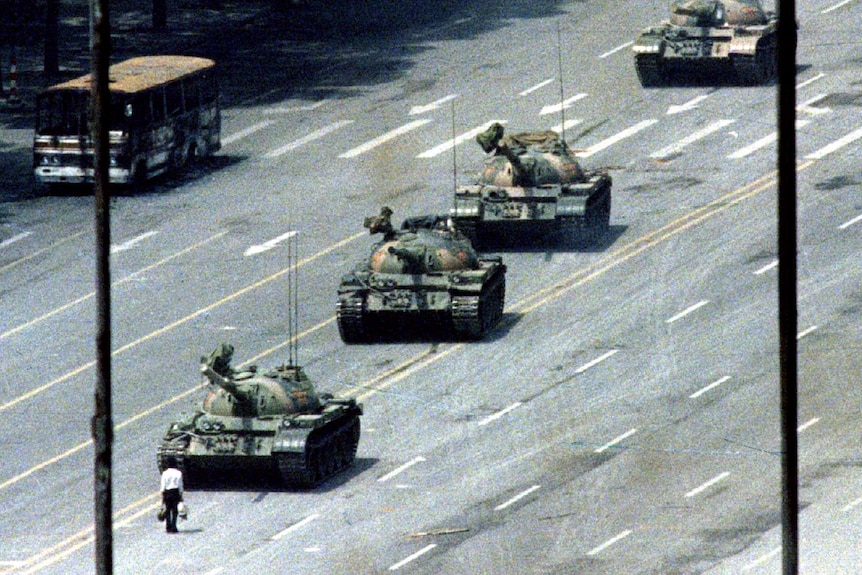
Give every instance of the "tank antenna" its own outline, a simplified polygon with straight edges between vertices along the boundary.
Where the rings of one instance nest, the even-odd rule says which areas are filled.
[[[561,29],[559,20],[557,20],[557,38],[558,44],[557,48],[558,56],[558,69],[560,93],[560,100],[561,108],[560,106],[561,122],[561,136],[564,143],[566,142],[565,133],[566,124],[565,119],[565,107],[564,90],[562,68],[561,36]]]
[[[451,102],[451,120],[452,140],[453,144],[452,148],[453,168],[453,191],[457,191],[457,154],[456,150],[455,121],[455,104],[454,99]]]
[[[298,365],[298,298],[297,294],[298,286],[298,270],[296,264],[296,254],[298,250],[298,234],[293,234],[288,240],[287,244],[288,252],[288,265],[291,271],[288,277],[288,297],[289,319],[288,317],[289,341],[288,345],[289,351],[289,363],[292,368]]]

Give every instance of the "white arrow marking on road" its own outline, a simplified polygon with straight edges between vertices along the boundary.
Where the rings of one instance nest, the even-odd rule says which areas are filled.
[[[796,111],[814,115],[827,113],[832,111],[829,107],[815,107],[810,105],[814,103],[826,98],[828,94],[820,94],[797,106]]]
[[[545,115],[555,113],[559,113],[561,110],[569,107],[571,103],[573,103],[586,97],[588,95],[585,93],[580,93],[564,100],[562,104],[549,105],[542,108],[539,115]]]
[[[410,109],[409,115],[417,115],[422,114],[426,112],[438,109],[441,105],[458,97],[458,94],[451,94],[444,97],[429,104],[419,106],[415,106]]]
[[[244,252],[244,256],[255,255],[269,250],[275,248],[278,244],[287,239],[294,236],[299,232],[296,231],[291,231],[258,245],[254,245],[250,247]]]
[[[28,231],[26,232],[22,232],[5,240],[0,243],[0,249],[14,243],[32,234]]]
[[[486,123],[465,133],[460,135],[418,155],[417,158],[429,158],[434,157],[449,150],[458,145],[474,137],[485,130],[494,123],[507,124],[506,120],[495,120]]]
[[[411,122],[393,130],[359,146],[339,155],[340,158],[349,158],[354,157],[370,150],[396,137],[413,130],[432,121],[431,119],[422,119]]]
[[[307,135],[306,136],[265,154],[266,158],[275,158],[280,156],[311,141],[321,138],[339,129],[352,123],[352,120],[342,120],[329,125]]]
[[[708,95],[700,95],[680,105],[673,105],[669,106],[667,113],[669,115],[691,110],[696,108],[699,103],[708,98]]]
[[[115,245],[110,246],[110,253],[115,253],[128,250],[133,247],[138,243],[147,238],[159,233],[156,231],[150,231],[129,240],[121,244]]]

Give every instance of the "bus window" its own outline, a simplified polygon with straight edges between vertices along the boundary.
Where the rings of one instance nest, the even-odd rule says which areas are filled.
[[[170,117],[183,113],[182,96],[182,86],[180,82],[175,82],[165,86],[165,91],[167,116]]]
[[[154,123],[157,124],[163,123],[165,119],[165,113],[164,90],[162,86],[152,91],[152,118]]]

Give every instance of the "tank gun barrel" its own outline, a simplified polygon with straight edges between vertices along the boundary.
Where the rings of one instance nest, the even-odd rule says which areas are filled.
[[[207,377],[212,384],[222,388],[228,393],[241,401],[248,399],[246,395],[239,389],[233,380],[218,373],[209,365],[205,363],[200,366],[201,373]]]

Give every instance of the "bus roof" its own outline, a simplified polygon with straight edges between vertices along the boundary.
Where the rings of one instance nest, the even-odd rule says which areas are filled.
[[[209,59],[197,57],[169,55],[137,57],[109,66],[110,92],[133,93],[176,80],[193,73],[215,66],[215,62]],[[51,86],[45,91],[76,90],[89,90],[91,86],[91,73],[86,75]]]

